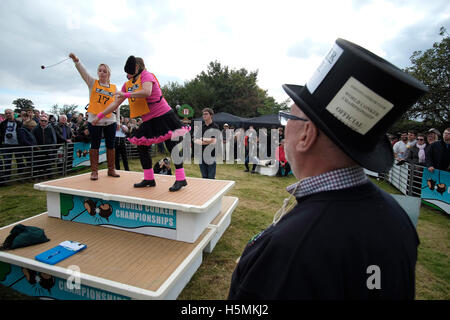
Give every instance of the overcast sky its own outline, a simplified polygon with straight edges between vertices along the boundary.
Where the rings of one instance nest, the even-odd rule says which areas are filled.
[[[435,41],[440,41],[439,28],[444,25],[450,33],[450,2],[446,0],[372,0],[332,0],[256,1],[242,0],[214,1],[179,0],[149,1],[100,1],[42,1],[0,0],[0,113],[12,106],[12,101],[18,98],[31,99],[38,109],[49,110],[52,105],[76,104],[84,107],[89,101],[87,86],[77,72],[71,60],[44,70],[39,67],[62,61],[71,51],[78,55],[92,76],[96,77],[96,69],[99,63],[107,63],[112,69],[111,81],[121,87],[126,79],[123,68],[128,55],[143,56],[148,70],[156,74],[162,86],[170,81],[184,83],[206,69],[209,62],[216,60],[232,69],[244,68],[250,71],[258,70],[258,85],[280,102],[288,98],[280,86],[285,83],[305,84],[338,37],[354,42],[379,55],[401,68],[410,66],[409,58],[415,50],[430,49]]]

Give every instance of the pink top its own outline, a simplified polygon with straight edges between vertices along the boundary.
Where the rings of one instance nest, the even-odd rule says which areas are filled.
[[[147,102],[155,102],[160,100],[161,95],[161,90],[157,81],[154,75],[146,70],[143,70],[141,74],[141,83],[148,82],[152,82],[152,91],[150,96],[146,98]],[[146,114],[141,117],[143,121],[147,121],[153,118],[158,117],[170,111],[171,108],[165,99],[166,98],[162,98],[160,102],[156,103],[152,103],[149,107],[150,108],[150,112]],[[124,84],[121,91],[126,93],[126,84]]]

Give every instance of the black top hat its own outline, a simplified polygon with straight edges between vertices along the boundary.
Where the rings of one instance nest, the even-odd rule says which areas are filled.
[[[348,155],[363,167],[376,172],[386,172],[392,167],[394,158],[391,144],[386,136],[386,132],[396,120],[428,90],[422,83],[385,60],[357,45],[342,39],[337,39],[335,44],[306,86],[284,84],[283,88],[301,110],[335,143]]]
[[[130,56],[129,56],[126,62],[124,69],[125,72],[129,74],[134,75],[136,72],[136,58],[132,55]]]

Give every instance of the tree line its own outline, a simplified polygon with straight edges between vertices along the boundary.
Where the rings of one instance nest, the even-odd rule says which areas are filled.
[[[226,112],[243,117],[254,117],[267,114],[279,113],[278,111],[287,108],[289,99],[279,103],[264,90],[257,85],[257,81],[258,71],[249,71],[244,68],[237,70],[231,69],[227,66],[222,66],[220,62],[216,61],[209,63],[206,71],[203,71],[193,79],[182,84],[175,82],[171,82],[161,88],[166,99],[171,106],[186,104],[190,105],[195,111],[195,116],[200,116],[203,108],[208,107],[212,108],[215,113],[222,112]]]

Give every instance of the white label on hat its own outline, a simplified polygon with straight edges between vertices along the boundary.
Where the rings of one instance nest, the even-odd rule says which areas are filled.
[[[327,54],[320,65],[316,70],[311,78],[307,83],[306,86],[310,93],[313,94],[314,92],[323,80],[339,58],[343,52],[343,49],[336,44],[335,43],[333,47]]]
[[[339,120],[353,130],[363,135],[364,135],[374,126],[393,108],[393,104],[376,93],[353,77],[350,77],[345,84],[331,101],[326,108],[331,113]]]

